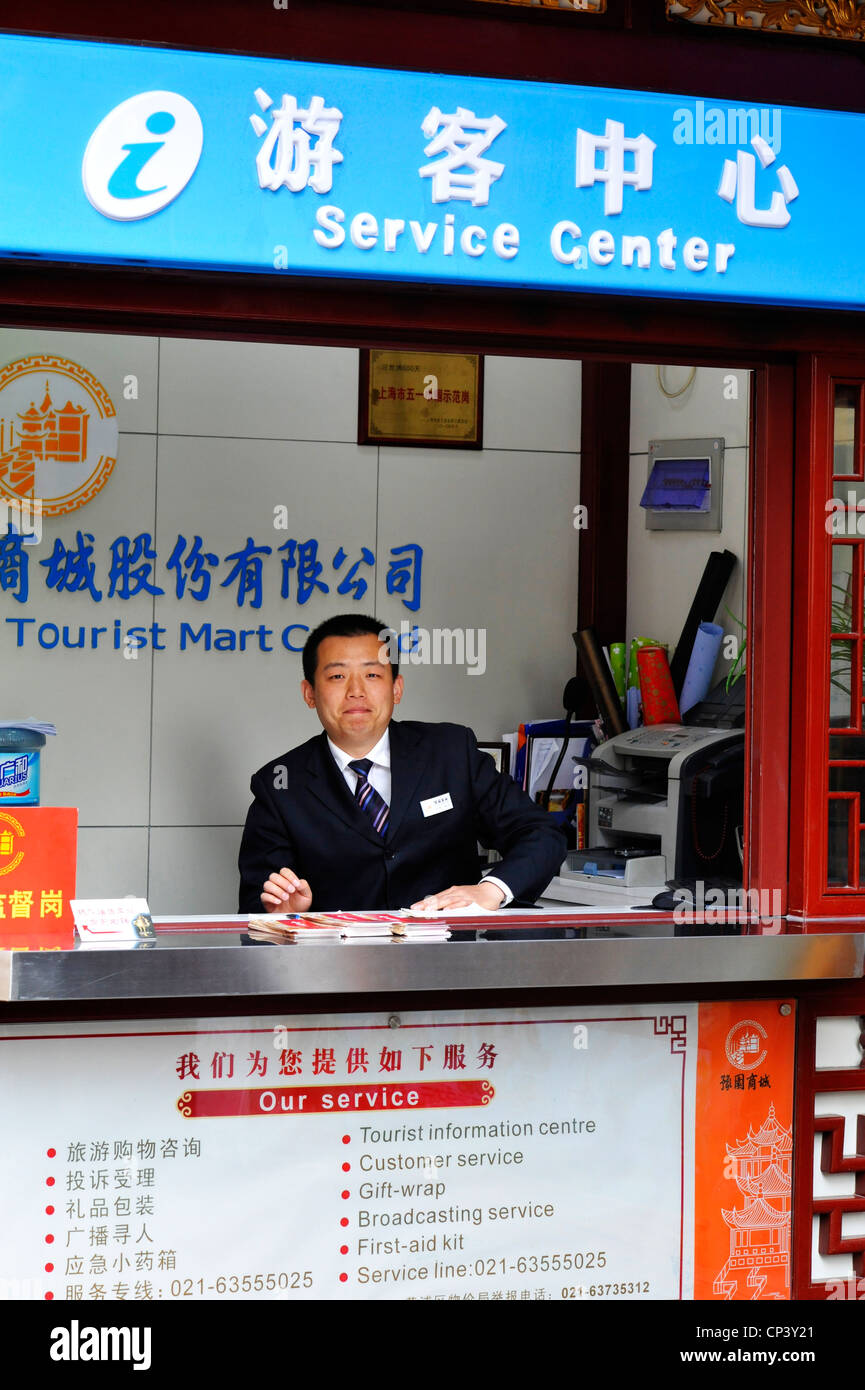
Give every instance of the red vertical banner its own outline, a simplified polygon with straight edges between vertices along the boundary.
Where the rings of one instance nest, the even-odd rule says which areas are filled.
[[[72,948],[74,926],[70,903],[75,894],[77,853],[77,809],[46,807],[0,807],[0,948],[38,949],[49,947]]]
[[[791,1000],[702,1002],[699,1011],[695,1153],[695,1220],[694,1299],[699,1300],[789,1299],[790,1291],[793,1078],[795,1049],[795,1005]]]

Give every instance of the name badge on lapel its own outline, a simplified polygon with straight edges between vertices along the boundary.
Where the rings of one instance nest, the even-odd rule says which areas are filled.
[[[420,801],[420,807],[424,817],[435,815],[447,810],[453,809],[453,803],[449,792]]]

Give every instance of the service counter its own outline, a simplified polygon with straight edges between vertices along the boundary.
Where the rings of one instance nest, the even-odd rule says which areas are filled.
[[[292,1000],[315,998],[324,1011],[356,1006],[366,996],[405,996],[409,1008],[417,995],[460,992],[460,1003],[496,1005],[502,992],[563,991],[583,997],[598,989],[628,991],[712,988],[740,993],[743,987],[760,985],[788,989],[795,983],[818,988],[827,981],[862,980],[865,934],[732,936],[717,934],[674,938],[671,922],[643,923],[623,935],[614,923],[565,911],[544,915],[507,914],[516,923],[507,932],[464,926],[445,942],[352,941],[273,945],[253,942],[244,934],[245,917],[183,931],[184,921],[156,921],[158,935],[155,941],[58,952],[0,951],[0,1001],[61,1006],[110,1003],[124,1009],[150,1001],[196,1000],[209,1007],[218,1001],[279,1001],[280,1009],[293,1010]],[[15,1010],[4,1010],[4,1017],[14,1022]]]
[[[464,920],[448,942],[255,943],[246,934],[247,919],[156,920],[156,940],[115,948],[0,952],[0,1106],[18,1118],[0,1157],[3,1246],[18,1297],[311,1298],[725,1299],[820,1297],[852,1281],[862,1239],[844,1223],[865,1205],[855,1186],[856,1122],[865,1098],[860,1032],[865,1006],[865,933],[730,935],[713,930],[679,937],[671,920],[599,919],[590,912],[556,910]]]

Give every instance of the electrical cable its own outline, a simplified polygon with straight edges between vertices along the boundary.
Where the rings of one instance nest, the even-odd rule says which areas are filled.
[[[658,385],[662,393],[669,399],[674,399],[682,395],[688,389],[695,379],[697,371],[697,367],[691,367],[689,376],[682,387],[675,391],[668,390],[664,383],[662,375],[663,367],[657,364],[656,371]]]

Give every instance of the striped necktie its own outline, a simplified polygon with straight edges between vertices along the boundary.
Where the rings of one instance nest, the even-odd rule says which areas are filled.
[[[355,799],[358,806],[372,821],[374,829],[383,837],[387,831],[389,809],[387,804],[368,780],[368,774],[373,765],[371,759],[360,759],[348,762],[348,767],[357,774],[358,779],[355,790]]]

